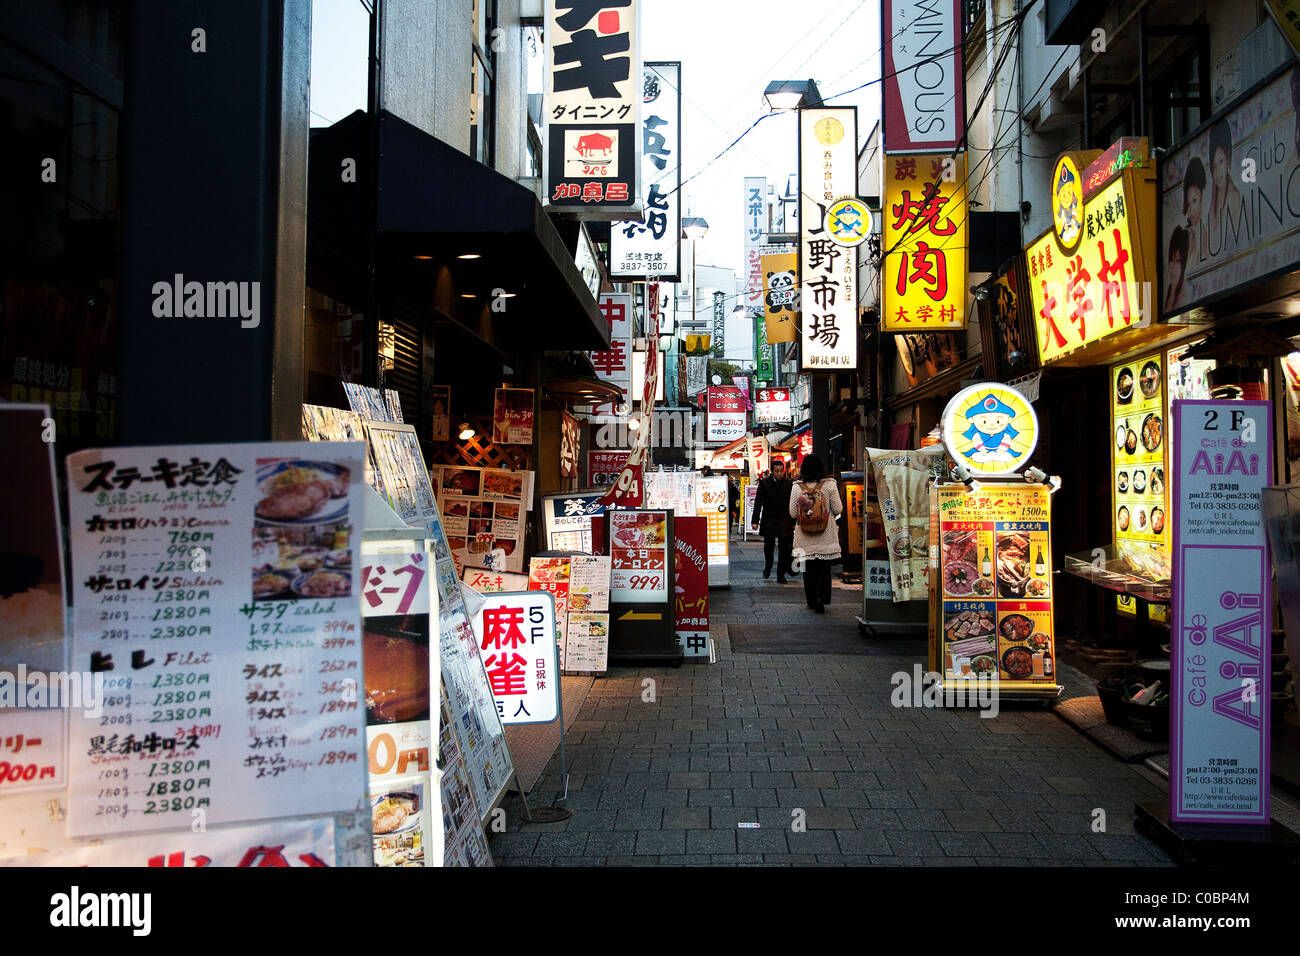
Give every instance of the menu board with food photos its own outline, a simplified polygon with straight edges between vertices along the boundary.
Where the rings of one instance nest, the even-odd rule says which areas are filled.
[[[355,530],[361,521],[363,446],[358,443],[281,443],[94,448],[68,456],[67,470],[74,594],[71,672],[104,675],[103,710],[71,709],[68,833],[74,836],[189,827],[199,809],[209,825],[288,816],[352,812],[364,809],[366,778],[363,715],[357,685],[363,673]],[[169,782],[165,791],[152,784],[161,776]]]
[[[453,465],[434,465],[428,472],[439,504],[449,549],[459,566],[474,566],[519,573],[524,571],[524,539],[532,492],[532,472]]]
[[[940,544],[932,575],[932,605],[937,617],[939,669],[945,679],[996,678],[1005,690],[1056,689],[1049,488],[1041,484],[985,483],[977,492],[968,492],[963,484],[936,485],[932,491],[933,507],[937,510]]]
[[[1204,369],[1179,363],[1179,376],[1166,375],[1165,353],[1158,351],[1117,363],[1111,367],[1110,392],[1112,407],[1111,436],[1113,535],[1116,553],[1127,560],[1135,573],[1152,580],[1169,580],[1170,562],[1168,545],[1167,402],[1171,388],[1196,391],[1195,379],[1198,374],[1204,379]],[[1137,610],[1133,597],[1119,594],[1116,600],[1120,613],[1133,614]],[[1160,605],[1149,608],[1152,619],[1167,620],[1167,609]]]

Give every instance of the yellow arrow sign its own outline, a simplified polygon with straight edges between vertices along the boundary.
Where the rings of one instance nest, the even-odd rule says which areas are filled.
[[[623,621],[655,621],[662,620],[662,613],[637,612],[629,610],[619,617],[618,620]]]

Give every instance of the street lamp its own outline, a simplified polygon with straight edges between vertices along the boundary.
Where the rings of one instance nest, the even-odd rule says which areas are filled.
[[[765,90],[764,95],[769,109],[773,112],[787,111],[824,105],[815,80],[798,80],[772,81]]]

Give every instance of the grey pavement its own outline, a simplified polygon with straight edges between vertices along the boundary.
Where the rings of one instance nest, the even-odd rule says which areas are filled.
[[[507,802],[508,832],[492,834],[491,845],[497,865],[922,865],[949,866],[1061,865],[1173,865],[1168,855],[1133,829],[1133,803],[1167,799],[1164,782],[1147,768],[1122,763],[1040,705],[1003,708],[990,720],[971,710],[894,707],[890,676],[926,662],[924,638],[867,638],[867,653],[733,654],[727,632],[730,623],[793,629],[802,635],[854,629],[861,591],[836,579],[833,599],[824,616],[805,608],[801,578],[784,585],[761,579],[761,544],[732,541],[732,589],[711,591],[712,631],[718,662],[667,667],[616,667],[596,682],[579,715],[566,717],[570,819],[555,824],[523,824],[517,797]],[[550,806],[561,788],[558,752],[529,798],[531,806]]]

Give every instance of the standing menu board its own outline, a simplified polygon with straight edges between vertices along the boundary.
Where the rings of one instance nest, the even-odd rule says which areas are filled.
[[[996,678],[1001,692],[1040,692],[1056,694],[1049,489],[1044,485],[986,483],[972,494],[962,484],[933,486],[930,494],[940,540],[932,566],[931,603],[934,619],[931,667],[941,672],[945,681]]]
[[[611,574],[610,585],[611,599],[618,603],[641,603],[656,604],[668,601],[668,562],[667,515],[662,511],[616,511],[609,513],[609,532],[611,555]]]
[[[708,520],[708,558],[710,586],[719,587],[729,586],[729,516],[728,479],[724,476],[701,476],[696,481],[696,514]]]
[[[601,502],[604,492],[583,492],[579,493],[543,496],[542,501],[543,520],[546,550],[592,552],[593,548],[592,531],[592,518],[604,513],[605,507]]]
[[[674,516],[675,557],[674,570],[674,602],[676,635],[684,656],[709,656],[710,628],[708,562],[708,534],[707,519],[696,516]]]
[[[414,427],[410,425],[366,421],[365,429],[370,452],[379,481],[374,489],[385,498],[394,511],[407,525],[425,529],[426,535],[431,525],[437,518],[437,506]]]
[[[361,515],[364,448],[357,443],[269,443],[94,449],[68,456],[68,476],[75,607],[71,670],[104,677],[102,715],[77,708],[70,716],[69,835],[191,827],[197,810],[206,824],[361,810],[366,784],[363,708],[358,702],[362,654],[353,531]]]
[[[1270,821],[1271,617],[1271,568],[1260,498],[1272,478],[1271,401],[1177,401],[1173,407],[1177,440],[1174,464],[1174,563],[1170,802],[1170,818],[1176,822],[1266,824]]]
[[[532,472],[435,464],[428,472],[439,503],[448,546],[459,566],[481,566],[516,572],[523,572],[523,540],[526,524],[526,515],[532,500]]]
[[[1158,351],[1111,367],[1113,493],[1115,541],[1118,553],[1127,559],[1136,571],[1153,580],[1168,580],[1170,571],[1167,543],[1167,503],[1165,378],[1163,354]]]

